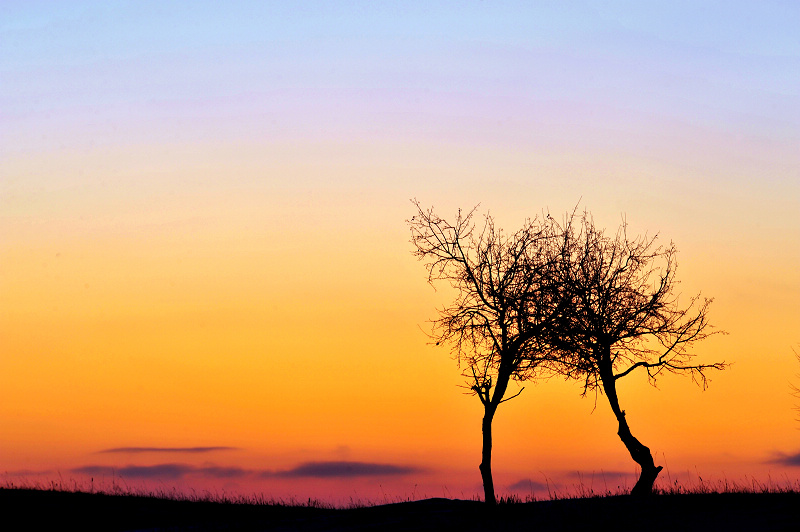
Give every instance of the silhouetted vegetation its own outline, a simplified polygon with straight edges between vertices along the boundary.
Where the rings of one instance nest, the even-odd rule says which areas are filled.
[[[491,471],[492,422],[499,404],[517,395],[505,397],[510,380],[524,380],[543,370],[583,382],[583,396],[590,392],[605,394],[618,423],[618,435],[641,472],[631,494],[650,495],[662,466],[656,466],[649,448],[633,436],[618,396],[616,381],[637,371],[646,373],[652,385],[662,373],[685,373],[705,388],[708,369],[724,370],[725,362],[697,364],[688,348],[714,333],[706,317],[711,300],[696,295],[683,305],[676,292],[676,247],[657,245],[655,237],[628,237],[625,223],[612,237],[596,227],[590,214],[567,216],[562,228],[552,217],[527,222],[521,230],[507,237],[487,214],[482,230],[476,231],[472,211],[465,215],[460,211],[452,224],[414,202],[418,212],[409,222],[416,255],[427,264],[429,282],[446,281],[457,291],[454,303],[442,309],[431,334],[436,343],[450,342],[458,362],[464,366],[469,388],[484,405],[481,472],[487,504],[496,504]]]
[[[585,213],[581,218],[569,217],[563,231],[563,254],[559,269],[559,284],[568,303],[553,341],[563,350],[564,356],[560,363],[567,376],[583,381],[583,394],[593,391],[604,393],[618,422],[618,435],[633,459],[641,467],[640,476],[631,493],[638,495],[649,494],[662,467],[655,465],[650,449],[633,436],[618,397],[617,381],[639,370],[644,371],[653,385],[662,373],[687,373],[703,387],[707,384],[706,370],[725,368],[725,363],[696,364],[688,348],[713,333],[706,317],[711,300],[695,296],[682,305],[676,292],[676,250],[674,245],[657,246],[655,237],[629,237],[624,223],[612,237],[595,227],[592,217]]]
[[[425,210],[415,201],[417,213],[409,222],[416,256],[426,262],[429,282],[440,281],[449,283],[456,291],[455,302],[440,310],[440,317],[434,321],[432,336],[437,345],[444,342],[451,343],[456,358],[463,366],[469,390],[479,398],[484,408],[482,423],[482,459],[479,467],[482,477],[486,504],[496,504],[491,468],[492,438],[492,422],[499,405],[519,394],[505,397],[510,380],[524,380],[531,377],[540,365],[551,357],[546,339],[551,335],[563,302],[555,285],[555,255],[546,252],[547,247],[558,242],[558,235],[553,233],[554,224],[535,220],[526,222],[522,229],[511,235],[505,235],[501,229],[495,227],[492,217],[487,214],[482,228],[477,232],[473,220],[475,209],[464,215],[460,210],[452,223],[437,216],[432,209]]]
[[[703,484],[703,489],[659,492],[646,500],[617,496],[570,497],[546,500],[522,500],[515,496],[501,497],[491,512],[479,501],[429,499],[378,505],[363,504],[339,509],[312,501],[308,503],[283,503],[261,497],[227,499],[223,497],[190,497],[160,494],[112,494],[8,487],[0,487],[0,505],[3,509],[5,524],[32,530],[57,530],[66,529],[116,531],[133,530],[261,530],[321,531],[326,530],[376,530],[389,531],[412,530],[514,531],[523,530],[674,530],[706,532],[710,530],[740,531],[751,530],[767,531],[794,530],[800,517],[800,492],[796,486],[773,487],[755,484],[720,491]]]

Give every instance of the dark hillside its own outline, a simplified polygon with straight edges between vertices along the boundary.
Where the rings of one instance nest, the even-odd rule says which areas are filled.
[[[625,496],[518,503],[501,505],[493,512],[487,512],[481,502],[435,499],[352,509],[329,509],[312,507],[184,501],[129,495],[111,495],[20,489],[0,489],[0,503],[6,527],[12,523],[21,523],[24,530],[65,529],[122,531],[133,530],[239,530],[288,531],[447,530],[471,531],[496,530],[569,530],[668,531],[797,531],[800,526],[800,493],[744,493],[659,495],[643,500]]]

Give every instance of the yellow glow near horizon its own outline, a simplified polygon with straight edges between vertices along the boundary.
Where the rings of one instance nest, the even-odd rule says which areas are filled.
[[[68,210],[58,201],[18,221],[3,249],[3,283],[4,376],[5,425],[24,421],[31,429],[7,436],[8,456],[22,456],[30,441],[58,431],[58,445],[86,452],[143,441],[179,446],[198,441],[268,449],[307,446],[332,449],[339,444],[403,455],[403,449],[451,450],[462,457],[477,449],[478,403],[460,394],[458,370],[446,349],[427,346],[420,328],[446,300],[447,290],[436,292],[426,285],[424,268],[411,257],[403,218],[412,210],[404,197],[391,207],[394,219],[373,218],[374,205],[362,209],[364,198],[320,199],[299,208],[283,203],[283,212],[257,206],[245,193],[207,210],[214,192],[168,204],[168,211],[148,211],[149,222],[138,221],[146,201],[131,211],[97,211],[97,203]],[[734,361],[732,368],[713,377],[712,387],[703,394],[677,377],[665,377],[659,393],[639,380],[621,399],[642,439],[674,452],[702,441],[704,448],[724,449],[722,442],[735,433],[742,454],[767,459],[763,439],[736,433],[730,424],[746,418],[752,428],[768,432],[775,450],[791,448],[793,432],[785,410],[792,402],[783,381],[792,370],[791,357],[781,351],[781,335],[793,326],[792,295],[797,283],[774,266],[781,279],[761,307],[751,287],[728,284],[744,275],[730,266],[720,276],[714,256],[689,255],[679,241],[680,276],[688,293],[695,287],[717,298],[711,314],[714,323],[732,333],[697,346],[701,359]],[[624,465],[627,458],[615,436],[612,421],[602,396],[593,415],[588,416],[593,399],[578,400],[578,386],[553,382],[531,387],[497,414],[497,469],[513,467],[521,452],[532,469],[541,455],[553,465],[552,448],[559,449],[558,467],[595,462],[607,453]],[[763,407],[764,402],[784,404],[784,409]],[[746,256],[738,268],[752,268]],[[64,211],[50,219],[53,209]]]

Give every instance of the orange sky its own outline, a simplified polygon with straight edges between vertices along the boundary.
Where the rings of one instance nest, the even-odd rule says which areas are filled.
[[[423,331],[450,293],[427,286],[424,267],[413,258],[405,219],[413,215],[412,197],[446,217],[479,203],[509,232],[545,209],[559,214],[579,204],[593,212],[599,225],[615,228],[624,214],[633,232],[658,233],[677,246],[682,293],[712,296],[711,322],[728,333],[697,345],[698,360],[731,362],[705,392],[681,377],[666,376],[655,390],[638,374],[621,381],[621,400],[634,434],[654,451],[667,479],[798,479],[799,427],[789,384],[800,385],[793,346],[800,351],[800,207],[798,86],[789,77],[799,52],[777,39],[765,44],[747,23],[747,7],[737,8],[753,49],[744,51],[736,39],[699,42],[701,31],[670,35],[653,13],[587,15],[580,25],[568,12],[546,15],[576,39],[574,46],[547,32],[530,36],[500,7],[489,26],[469,26],[483,7],[456,14],[440,8],[433,16],[471,30],[459,36],[444,28],[406,39],[396,29],[428,27],[414,9],[399,23],[379,10],[349,21],[348,30],[329,27],[330,14],[258,13],[259,17],[295,21],[267,43],[196,29],[172,40],[148,13],[135,13],[158,37],[148,46],[110,39],[101,20],[133,33],[124,15],[90,6],[35,16],[15,3],[0,38],[22,44],[50,35],[40,47],[5,59],[0,187],[0,470],[6,481],[105,478],[112,470],[130,482],[331,499],[478,495],[481,405],[458,387],[462,378],[446,347],[428,346]],[[495,473],[498,490],[543,493],[536,483],[564,484],[615,482],[634,471],[604,398],[580,398],[577,384],[552,381],[527,384],[522,396],[500,407],[495,424]],[[549,69],[561,61],[565,70],[545,82],[523,58]],[[211,54],[225,58],[214,79],[203,67]],[[108,82],[124,71],[133,85]],[[318,44],[331,62],[314,62]],[[264,45],[274,62],[255,60]],[[765,11],[758,16],[779,21],[779,13]],[[73,52],[55,52],[68,41]],[[218,81],[233,75],[232,88]]]

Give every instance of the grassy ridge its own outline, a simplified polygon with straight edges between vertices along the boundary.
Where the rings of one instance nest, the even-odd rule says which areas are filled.
[[[456,529],[462,531],[507,530],[648,530],[729,531],[746,530],[795,531],[800,528],[800,492],[793,490],[734,492],[664,493],[645,499],[619,495],[526,502],[507,500],[491,512],[481,502],[443,499],[430,499],[373,506],[336,509],[311,501],[304,504],[285,504],[273,501],[244,501],[174,498],[154,495],[93,493],[8,487],[0,489],[0,506],[6,523],[23,522],[23,529],[61,529],[72,527],[83,530],[288,530],[312,531],[333,530],[433,530]]]

